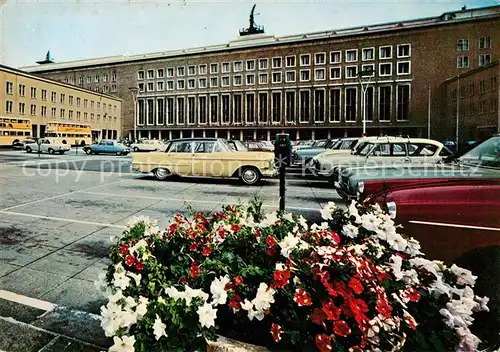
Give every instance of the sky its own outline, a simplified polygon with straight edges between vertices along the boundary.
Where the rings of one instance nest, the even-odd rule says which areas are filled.
[[[240,29],[248,26],[248,18],[253,3],[257,4],[255,20],[257,24],[265,26],[266,33],[279,36],[368,25],[416,18],[438,16],[444,12],[458,10],[465,5],[469,8],[500,5],[500,0],[462,0],[434,1],[428,0],[356,1],[327,0],[319,1],[287,0],[248,1],[184,0],[173,1],[160,0],[0,0],[0,63],[13,67],[29,66],[44,58],[49,48],[54,59],[59,62],[99,57],[149,53],[227,43],[238,38]]]

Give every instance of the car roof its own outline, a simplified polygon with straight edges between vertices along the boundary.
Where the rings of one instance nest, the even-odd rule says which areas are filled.
[[[222,138],[208,137],[195,137],[193,138],[185,138],[173,139],[169,140],[169,142],[188,141],[216,141]]]
[[[442,146],[443,144],[441,142],[429,139],[421,138],[414,138],[408,137],[410,138],[400,137],[385,136],[383,137],[365,137],[362,139],[373,143],[405,143],[409,142],[414,143],[422,143],[433,144],[437,146]]]

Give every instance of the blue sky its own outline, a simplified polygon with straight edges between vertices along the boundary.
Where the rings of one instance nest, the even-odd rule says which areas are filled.
[[[97,57],[146,53],[225,43],[238,37],[238,30],[247,25],[249,13],[253,3],[257,3],[256,23],[266,26],[266,33],[278,36],[331,29],[342,28],[439,15],[443,12],[457,10],[466,5],[470,8],[500,4],[500,0],[424,1],[395,0],[391,1],[293,1],[286,0],[250,1],[228,1],[186,0],[180,1],[154,0],[50,0],[0,0],[0,38],[0,62],[8,66],[19,67],[30,65],[43,58],[48,48],[58,62]]]

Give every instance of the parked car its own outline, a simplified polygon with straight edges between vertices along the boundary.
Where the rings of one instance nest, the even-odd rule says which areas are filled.
[[[149,140],[143,139],[145,140],[140,140],[135,143],[131,144],[130,149],[134,151],[134,152],[145,151],[155,151],[159,149],[164,145],[162,141],[156,140]]]
[[[101,142],[90,145],[84,147],[83,149],[85,153],[89,154],[107,154],[126,155],[130,153],[130,148],[121,143],[114,140],[101,140]]]
[[[41,138],[37,141],[32,140],[28,143],[26,143],[24,147],[27,153],[36,152],[46,153],[53,154],[58,153],[62,155],[63,154],[71,149],[69,145],[61,143],[54,139],[48,138]]]
[[[320,154],[313,159],[312,167],[315,173],[326,178],[333,183],[338,180],[339,168],[344,167],[375,167],[383,165],[402,165],[430,163],[434,164],[441,161],[445,158],[451,156],[449,150],[444,148],[443,144],[437,141],[427,139],[392,137],[366,137],[360,141],[353,152],[349,154],[326,154],[327,152]]]
[[[244,143],[246,147],[249,151],[262,151],[273,152],[274,150],[274,145],[269,141],[248,141]]]
[[[305,140],[303,141],[297,141],[293,144],[292,145],[292,152],[299,150],[303,148],[311,147],[312,145],[315,141],[311,140]]]
[[[332,139],[327,142],[323,147],[313,147],[303,148],[292,152],[292,160],[291,165],[297,167],[302,167],[308,164],[312,159],[316,155],[329,149],[333,149],[337,145],[338,139]]]
[[[268,152],[256,152],[240,151],[234,147],[233,142],[217,138],[193,138],[172,140],[163,152],[137,153],[132,154],[132,169],[137,172],[146,173],[152,173],[160,181],[174,175],[187,176],[220,177],[224,178],[237,177],[244,183],[248,185],[255,185],[264,177],[275,177],[277,173],[274,162],[274,153]]]
[[[24,150],[26,145],[29,144],[36,143],[36,140],[31,138],[28,138],[20,141],[19,140],[15,141],[12,145],[13,148],[17,150]]]
[[[500,179],[500,135],[489,139],[462,156],[449,163],[429,164],[410,165],[402,167],[376,167],[346,168],[340,172],[336,184],[337,192],[345,199],[361,199],[369,195],[389,188],[410,185],[424,184],[430,181],[437,182],[454,182],[458,179],[463,179],[469,182],[487,179]]]

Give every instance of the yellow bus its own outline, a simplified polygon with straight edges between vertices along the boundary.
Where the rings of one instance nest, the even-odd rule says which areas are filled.
[[[0,116],[0,146],[13,146],[18,144],[26,139],[31,138],[32,128],[31,120],[26,119],[3,117]]]
[[[66,122],[50,121],[52,122],[47,122],[45,132],[45,137],[49,137],[54,139],[58,142],[63,144],[76,145],[85,145],[92,144],[92,133],[91,126],[87,124],[73,123]]]

